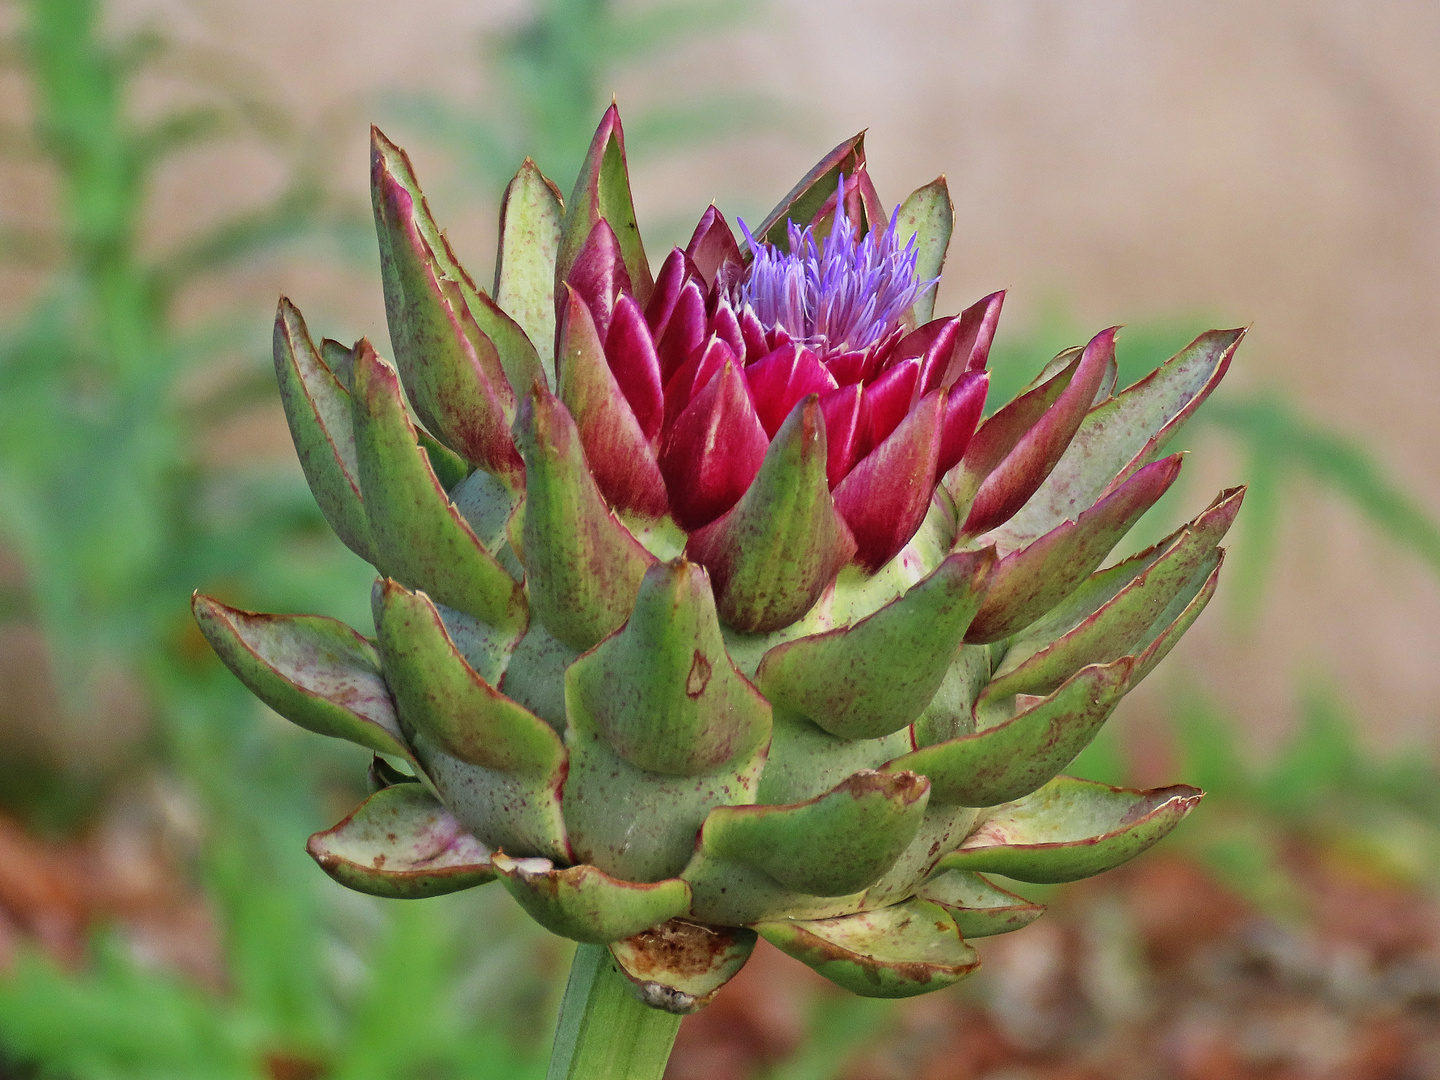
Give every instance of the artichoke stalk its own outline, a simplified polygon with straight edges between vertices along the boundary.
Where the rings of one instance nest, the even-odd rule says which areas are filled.
[[[1128,791],[1061,775],[1127,693],[1165,656],[1211,598],[1242,490],[1228,490],[1164,542],[1101,569],[1111,550],[1175,479],[1182,463],[1164,447],[1225,373],[1243,330],[1209,331],[1140,382],[1117,393],[1113,328],[1051,360],[1019,397],[985,417],[986,361],[1005,294],[996,292],[953,316],[932,317],[954,214],[943,177],[917,190],[888,214],[867,173],[862,135],[836,146],[754,227],[735,233],[714,205],[653,277],[632,206],[620,117],[613,105],[601,122],[568,203],[528,159],[504,193],[495,287],[488,295],[464,270],[431,215],[405,153],[374,131],[371,178],[394,366],[367,343],[314,342],[297,310],[282,298],[274,331],[276,374],[300,461],[320,507],[342,541],[376,567],[374,641],[326,617],[252,614],[197,594],[193,611],[217,654],[268,705],[301,726],[373,749],[372,796],[343,822],[311,838],[309,852],[337,882],[377,896],[424,897],[497,881],[545,928],[584,944],[571,988],[579,1010],[623,982],[646,1007],[678,1015],[702,1007],[744,963],[759,935],[855,994],[897,998],[947,987],[978,966],[971,939],[1022,928],[1043,910],[986,877],[1061,883],[1099,873],[1137,855],[1170,831],[1201,798],[1190,786]]]

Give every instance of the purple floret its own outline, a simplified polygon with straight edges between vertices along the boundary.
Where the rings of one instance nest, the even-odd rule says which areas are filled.
[[[844,211],[844,175],[840,175],[834,221],[828,237],[818,240],[811,225],[801,229],[792,221],[788,223],[788,251],[755,239],[742,219],[738,224],[754,257],[748,277],[736,287],[733,300],[737,308],[748,305],[766,328],[781,327],[793,338],[823,356],[869,348],[894,330],[919,296],[937,282],[916,280],[918,250],[913,236],[901,247],[897,235],[898,208],[883,228],[873,228],[861,239],[856,225]]]

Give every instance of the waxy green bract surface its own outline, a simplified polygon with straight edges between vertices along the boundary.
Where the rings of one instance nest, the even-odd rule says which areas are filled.
[[[416,898],[497,881],[544,927],[580,942],[607,945],[646,1003],[676,1012],[698,1009],[744,964],[758,934],[854,993],[901,997],[950,985],[980,963],[968,939],[1022,928],[1043,910],[983,876],[1056,883],[1099,873],[1141,852],[1177,825],[1201,795],[1186,787],[1130,792],[1062,775],[1132,687],[1160,661],[1210,600],[1242,491],[1227,491],[1161,544],[1113,561],[1113,548],[1174,481],[1182,463],[1164,447],[1224,374],[1242,331],[1210,331],[1135,386],[1116,392],[1113,329],[1045,364],[1020,398],[981,413],[1002,293],[938,319],[927,288],[870,354],[810,353],[733,303],[752,257],[715,207],[655,274],[639,234],[618,110],[607,111],[569,200],[527,159],[504,195],[494,293],[474,283],[433,219],[405,153],[375,132],[371,175],[393,363],[367,343],[314,342],[298,309],[282,299],[273,337],[281,397],[303,470],[324,515],[347,545],[375,566],[375,641],[325,617],[249,613],[197,594],[194,616],[221,658],[265,704],[305,728],[374,750],[379,791],[340,824],[311,838],[309,852],[337,882],[378,896]],[[888,221],[857,135],[821,159],[752,234],[784,246],[789,223],[826,227],[842,212],[864,232]],[[905,198],[893,225],[923,280],[940,276],[955,219],[943,178]],[[835,373],[880,365],[848,383]]]

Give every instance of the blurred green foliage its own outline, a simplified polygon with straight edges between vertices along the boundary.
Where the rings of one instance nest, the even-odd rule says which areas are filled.
[[[260,135],[283,158],[294,159],[303,138],[254,101],[226,99],[141,121],[129,100],[137,78],[178,59],[159,37],[144,31],[112,44],[98,36],[99,6],[92,0],[31,0],[22,6],[22,27],[7,51],[32,88],[33,127],[11,140],[11,150],[47,172],[58,194],[58,220],[53,227],[7,226],[7,254],[27,262],[42,284],[25,311],[0,331],[0,541],[24,566],[24,583],[6,596],[5,611],[40,625],[48,640],[63,707],[77,715],[102,707],[96,674],[116,669],[140,676],[162,717],[184,624],[185,599],[198,582],[263,583],[255,571],[268,564],[299,562],[336,568],[321,522],[297,479],[218,466],[200,454],[204,432],[252,403],[259,365],[250,364],[217,386],[187,393],[220,355],[242,344],[223,320],[182,326],[176,311],[181,292],[205,275],[230,269],[283,239],[317,231],[324,193],[296,160],[291,183],[275,200],[188,238],[169,251],[151,255],[140,236],[157,170],[177,155],[234,134]],[[104,790],[88,776],[36,804],[44,792],[6,787],[10,797],[29,796],[31,812],[85,810],[85,794]],[[318,600],[329,591],[322,574],[312,594]],[[280,579],[297,585],[306,579],[291,572]]]
[[[489,961],[462,947],[474,938],[473,919],[487,908],[470,898],[387,908],[378,939],[370,946],[363,980],[328,1019],[315,1014],[335,1005],[305,970],[295,986],[260,988],[237,985],[229,995],[199,988],[174,975],[138,965],[117,940],[101,939],[85,972],[71,973],[36,955],[27,955],[0,987],[0,1050],[17,1060],[38,1063],[40,1076],[95,1080],[127,1077],[161,1080],[263,1080],[267,1077],[324,1076],[333,1080],[385,1080],[414,1077],[478,1080],[539,1080],[545,1073],[544,1046],[534,1044],[519,1049],[503,1031],[512,1018],[488,1009],[485,998],[466,993],[465,972]],[[270,1005],[290,1010],[280,1028]]]
[[[876,1041],[894,1023],[899,1003],[893,1000],[826,994],[813,1003],[806,1039],[793,1055],[766,1072],[762,1080],[826,1080],[839,1075],[852,1057]]]
[[[97,0],[27,0],[7,56],[30,85],[34,124],[5,145],[48,173],[59,194],[59,220],[53,229],[9,226],[3,252],[39,277],[38,295],[0,334],[0,543],[24,568],[0,616],[40,627],[48,643],[63,709],[102,724],[108,703],[96,672],[124,671],[145,696],[155,733],[128,763],[132,774],[157,767],[181,779],[199,807],[203,840],[194,863],[225,933],[227,992],[203,989],[141,963],[117,931],[96,941],[94,965],[75,973],[30,954],[0,984],[0,1059],[49,1078],[318,1076],[537,1076],[535,1048],[513,1049],[500,1035],[512,1010],[544,1014],[554,977],[536,962],[535,932],[486,893],[413,908],[355,898],[322,878],[304,854],[305,835],[332,818],[327,793],[358,801],[366,756],[265,722],[251,697],[197,645],[187,611],[195,586],[268,607],[328,610],[362,623],[371,571],[330,537],[299,474],[208,459],[202,451],[208,433],[274,391],[268,361],[232,312],[200,325],[179,316],[186,289],[292,240],[348,231],[352,220],[329,205],[304,133],[230,85],[197,86],[213,103],[141,121],[135,87],[149,74],[221,73],[213,57],[192,57],[148,29],[117,40],[104,35]],[[153,255],[142,237],[157,170],[178,155],[235,135],[255,136],[287,164],[292,179],[279,197]],[[107,777],[28,764],[8,768],[3,797],[38,828],[76,825],[108,791]],[[480,970],[504,973],[504,987],[471,984]]]
[[[1187,844],[1239,892],[1279,917],[1302,918],[1284,856],[1292,837],[1299,836],[1353,868],[1378,879],[1432,892],[1440,888],[1440,777],[1429,753],[1406,751],[1384,757],[1363,746],[1358,736],[1360,725],[1322,678],[1303,686],[1299,726],[1274,757],[1260,762],[1237,749],[1237,721],[1192,687],[1176,709],[1173,727],[1188,781],[1206,788],[1216,808],[1185,837]]]
[[[1345,501],[1378,531],[1422,561],[1433,572],[1440,576],[1440,524],[1355,440],[1304,417],[1282,395],[1274,392],[1223,397],[1209,404],[1204,419],[1233,437],[1246,452],[1246,479],[1250,487],[1246,504],[1246,549],[1232,589],[1248,615],[1255,613],[1263,593],[1263,579],[1272,561],[1286,498],[1301,478],[1308,479]]]

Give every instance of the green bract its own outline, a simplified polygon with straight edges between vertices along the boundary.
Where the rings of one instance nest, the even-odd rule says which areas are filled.
[[[1117,394],[1112,330],[1054,359],[1022,395],[981,420],[1000,293],[953,316],[930,317],[953,216],[943,180],[919,188],[890,220],[869,179],[860,136],[841,144],[740,244],[714,207],[653,277],[635,221],[618,113],[603,120],[568,206],[529,160],[506,192],[494,294],[469,278],[430,215],[405,154],[375,133],[372,180],[394,367],[368,344],[313,343],[296,308],[282,300],[273,340],[282,398],[303,468],[322,511],[343,541],[375,566],[375,642],[319,616],[252,615],[197,594],[195,617],[225,663],[269,706],[310,730],[352,740],[385,757],[371,773],[385,787],[309,847],[321,867],[346,886],[387,897],[422,897],[497,880],[544,927],[580,942],[607,945],[648,1004],[682,1013],[701,1006],[744,962],[759,935],[855,993],[901,997],[949,985],[979,963],[967,939],[1021,928],[1042,910],[982,876],[1055,883],[1095,874],[1134,856],[1169,832],[1200,797],[1192,787],[1132,792],[1059,775],[1209,602],[1241,492],[1229,491],[1156,547],[1101,569],[1114,546],[1173,481],[1181,464],[1164,446],[1225,372],[1241,331],[1210,331],[1141,382]],[[891,308],[832,312],[815,322],[759,279],[757,250],[773,283],[808,258],[873,286]]]

